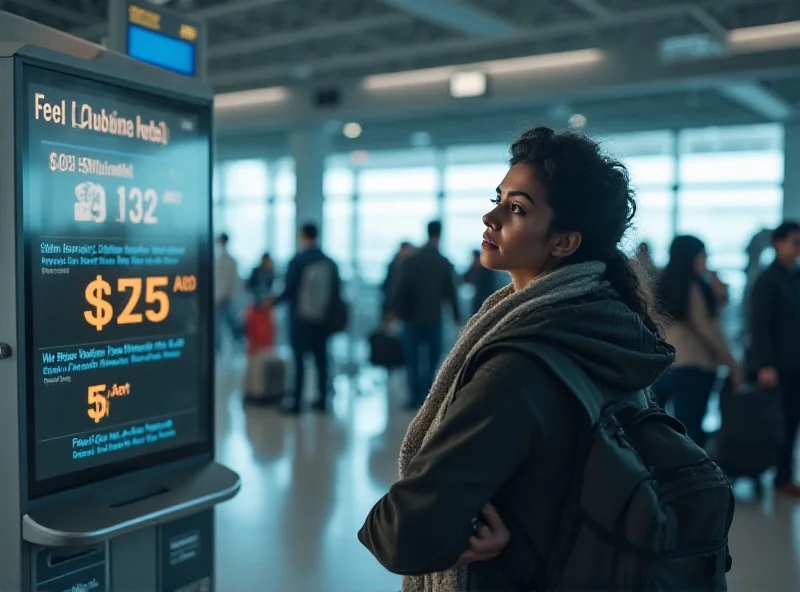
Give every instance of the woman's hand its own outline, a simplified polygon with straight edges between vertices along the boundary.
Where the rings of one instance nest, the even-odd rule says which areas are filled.
[[[510,533],[493,506],[489,504],[484,507],[482,511],[485,521],[478,526],[476,536],[470,537],[470,548],[459,558],[458,565],[466,565],[471,563],[491,560],[498,556],[510,542]]]

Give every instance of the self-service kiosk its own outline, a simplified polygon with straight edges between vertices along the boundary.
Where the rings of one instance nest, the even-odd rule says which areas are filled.
[[[239,475],[214,461],[211,190],[213,94],[199,83],[0,11],[0,591],[197,592],[213,590],[213,506],[237,494]]]

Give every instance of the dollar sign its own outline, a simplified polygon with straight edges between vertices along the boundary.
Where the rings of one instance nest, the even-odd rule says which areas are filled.
[[[49,159],[50,161],[50,167],[51,171],[56,171],[58,167],[58,158],[56,152],[52,152]]]
[[[109,283],[103,279],[100,274],[95,279],[87,285],[85,292],[85,297],[88,303],[96,308],[93,310],[84,311],[84,316],[87,322],[96,327],[97,331],[102,331],[102,328],[111,321],[113,314],[113,310],[112,305],[103,299],[104,294],[107,296],[111,294],[111,288]]]

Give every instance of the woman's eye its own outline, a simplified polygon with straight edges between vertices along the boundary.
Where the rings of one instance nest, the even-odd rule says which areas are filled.
[[[523,214],[525,213],[524,209],[522,207],[517,204],[512,204],[510,208],[511,213]]]
[[[495,204],[495,205],[499,204],[501,200],[500,196],[496,196],[490,199],[491,203]]]

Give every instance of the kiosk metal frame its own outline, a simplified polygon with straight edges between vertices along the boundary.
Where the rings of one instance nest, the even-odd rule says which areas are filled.
[[[60,579],[71,570],[102,570],[104,586],[97,591],[171,590],[159,562],[168,535],[181,544],[193,544],[180,528],[203,535],[206,552],[210,543],[213,564],[213,506],[236,495],[241,485],[237,473],[213,461],[214,436],[212,395],[209,449],[205,453],[31,501],[28,484],[27,439],[31,421],[26,408],[26,338],[24,307],[23,252],[20,164],[17,160],[22,102],[18,85],[23,64],[43,65],[54,70],[178,99],[212,103],[214,94],[200,82],[138,62],[116,52],[0,11],[0,271],[0,384],[5,389],[0,397],[0,510],[0,590],[43,590],[42,584]],[[213,383],[213,347],[209,366]],[[211,318],[206,322],[209,332],[213,331]]]

